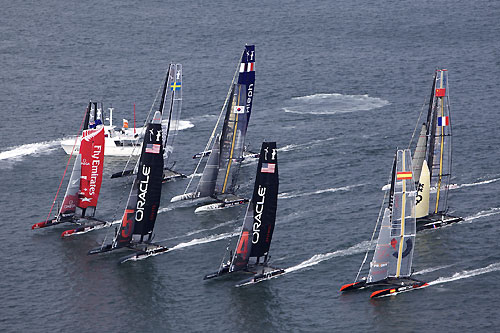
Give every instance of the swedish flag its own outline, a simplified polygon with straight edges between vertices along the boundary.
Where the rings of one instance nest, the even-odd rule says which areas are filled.
[[[173,81],[175,82],[171,83],[170,87],[172,91],[176,91],[181,89],[181,84],[182,83],[178,82]]]

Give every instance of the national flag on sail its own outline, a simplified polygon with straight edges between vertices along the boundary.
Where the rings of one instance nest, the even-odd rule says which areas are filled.
[[[254,71],[255,62],[250,62],[252,63],[242,63],[240,64],[240,68],[239,72],[241,73],[246,72],[250,72]]]
[[[435,96],[438,97],[444,97],[446,93],[446,88],[437,88],[436,91]]]
[[[263,163],[262,165],[261,172],[266,173],[275,173],[275,163]]]
[[[412,172],[410,171],[406,171],[404,172],[397,172],[397,180],[410,179],[412,179]]]
[[[160,152],[161,145],[159,144],[147,144],[145,151],[146,153],[150,153],[159,154]]]
[[[171,83],[170,87],[172,91],[176,91],[181,89],[181,84],[182,83],[178,82],[173,81],[175,82]]]
[[[447,116],[443,116],[445,117],[438,117],[438,126],[449,126],[450,122],[449,124],[449,117]]]
[[[245,107],[243,106],[234,106],[233,109],[233,113],[244,113],[245,111]]]

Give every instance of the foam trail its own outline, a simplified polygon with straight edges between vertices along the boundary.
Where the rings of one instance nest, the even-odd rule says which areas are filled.
[[[169,249],[169,251],[171,251],[193,246],[212,242],[232,237],[239,235],[239,231],[235,232],[231,232],[215,235],[213,235],[198,239],[194,239],[190,241],[186,242],[180,243]]]
[[[494,178],[496,179],[492,179],[479,182],[467,184],[461,184],[456,188],[468,187],[482,185],[487,184],[498,181],[500,180],[500,178]]]
[[[442,265],[444,266],[440,266],[424,269],[420,271],[413,273],[413,275],[421,275],[425,274],[439,270],[453,266],[454,265]]]
[[[488,180],[473,183],[459,184],[450,184],[449,187],[450,190],[459,189],[465,187],[469,187],[483,185],[499,181],[500,179],[500,178],[496,178]],[[387,184],[382,187],[382,191],[389,190],[390,188],[390,184]],[[436,190],[435,188],[431,188],[430,192],[435,194]]]
[[[191,121],[187,120],[179,120],[178,129],[179,130],[183,130],[188,129],[194,127],[194,125]]]
[[[490,216],[493,215],[500,214],[500,208],[491,208],[491,209],[479,212],[474,215],[470,216],[464,218],[464,221],[470,221],[484,217]]]
[[[201,177],[202,175],[202,173],[194,173],[192,174],[187,176],[187,178]]]
[[[279,194],[278,197],[280,199],[287,199],[291,198],[307,196],[325,193],[328,192],[348,191],[355,187],[361,186],[365,184],[355,184],[357,185],[352,185],[336,188],[330,188],[321,190],[313,191],[315,192],[296,193],[298,192],[292,193],[288,193],[284,192]]]
[[[500,271],[500,262],[498,263],[494,263],[482,268],[471,270],[469,271],[465,270],[461,272],[456,273],[449,277],[441,277],[435,280],[427,283],[430,285],[433,285],[446,283],[458,280],[472,277],[496,271]]]
[[[337,93],[323,93],[319,94],[291,98],[296,101],[295,105],[283,108],[284,111],[288,113],[320,115],[332,115],[340,113],[344,113],[360,111],[366,111],[382,107],[391,104],[386,100],[366,95],[345,95]]]
[[[372,244],[368,241],[364,241],[353,246],[346,249],[339,250],[332,252],[324,254],[317,254],[297,265],[285,269],[285,274],[297,271],[312,266],[316,265],[323,261],[328,260],[335,257],[341,257],[355,254],[359,253],[363,253],[369,249]]]
[[[0,152],[0,160],[16,159],[20,159],[25,156],[42,153],[46,153],[56,149],[60,146],[60,142],[65,139],[59,139],[57,140],[26,144],[18,146],[10,147],[6,151]]]
[[[314,140],[306,143],[298,144],[292,144],[284,146],[285,147],[278,148],[278,151],[288,151],[295,150],[298,148],[310,148],[321,143],[330,141],[335,139],[334,137],[330,137],[330,138]]]

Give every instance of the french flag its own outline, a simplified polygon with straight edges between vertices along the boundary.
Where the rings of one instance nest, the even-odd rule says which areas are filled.
[[[252,63],[242,63],[240,64],[240,68],[239,72],[241,73],[246,72],[251,72],[255,70],[255,62],[250,62]]]
[[[449,117],[447,116],[443,116],[445,117],[438,117],[438,126],[449,126],[450,122],[449,124]]]

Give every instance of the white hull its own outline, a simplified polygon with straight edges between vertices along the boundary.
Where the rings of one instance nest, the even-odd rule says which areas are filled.
[[[104,156],[120,156],[127,157],[131,155],[135,155],[136,156],[140,155],[141,151],[141,145],[135,146],[117,146],[113,140],[106,138],[105,143]],[[74,146],[74,154],[79,152],[80,140],[79,138],[75,146],[75,139],[65,140],[61,141],[61,145],[64,150],[67,154],[71,154]]]
[[[194,213],[201,213],[211,211],[224,209],[233,207],[238,206],[244,204],[248,202],[249,201],[245,199],[241,199],[241,200],[227,202],[221,203],[215,203],[202,206],[199,207],[195,209]]]
[[[195,198],[195,193],[193,192],[188,193],[179,195],[173,197],[170,202],[176,202],[184,200],[192,199]]]

